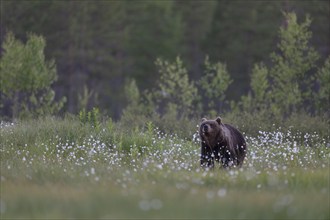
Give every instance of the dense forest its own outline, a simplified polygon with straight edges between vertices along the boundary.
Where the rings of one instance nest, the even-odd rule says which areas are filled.
[[[5,43],[6,36],[12,36],[12,40],[17,39],[25,43],[35,35],[40,37],[44,44],[45,60],[53,63],[54,76],[48,79],[56,95],[55,99],[61,101],[64,96],[66,100],[61,112],[77,113],[83,109],[90,110],[94,107],[116,119],[122,115],[124,109],[136,99],[135,95],[143,94],[146,101],[154,92],[154,88],[162,84],[162,72],[172,65],[176,73],[185,73],[189,77],[186,81],[188,88],[190,82],[198,82],[207,72],[218,71],[222,68],[226,74],[222,74],[219,80],[227,80],[226,87],[219,96],[218,102],[209,97],[199,97],[212,104],[217,112],[237,108],[239,104],[229,104],[241,101],[241,106],[248,102],[251,91],[251,75],[254,70],[263,70],[277,61],[270,54],[274,53],[282,54],[280,28],[288,26],[288,16],[284,16],[284,12],[295,12],[298,24],[304,24],[312,34],[307,36],[307,46],[313,47],[318,55],[314,59],[310,69],[305,69],[309,75],[321,68],[330,53],[330,32],[329,27],[330,13],[329,2],[313,0],[307,1],[226,1],[173,1],[76,1],[2,0],[1,5],[1,45]],[[2,89],[1,111],[2,115],[11,118],[14,114],[10,100],[4,98]],[[199,84],[204,90],[204,94],[208,94],[207,85],[209,79],[204,79]],[[167,111],[162,109],[167,103],[158,103],[159,112]],[[187,109],[195,106],[195,102],[187,102]],[[5,47],[1,46],[1,57],[5,54]],[[304,99],[303,105],[309,105],[309,99]],[[195,108],[201,110],[201,114],[206,114],[203,108]],[[2,71],[1,76],[3,84],[5,76]],[[315,109],[304,108],[314,113]],[[182,103],[178,95],[176,102]],[[269,83],[276,83],[275,77]],[[317,82],[314,87],[320,87]],[[150,99],[157,99],[156,95]],[[323,71],[328,71],[325,66]],[[293,106],[287,106],[291,110]]]

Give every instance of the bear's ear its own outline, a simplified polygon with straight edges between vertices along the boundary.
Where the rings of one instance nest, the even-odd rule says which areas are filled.
[[[222,121],[221,117],[218,116],[216,119],[216,120],[218,123],[220,125]]]
[[[201,122],[207,121],[207,119],[206,118],[202,118]]]

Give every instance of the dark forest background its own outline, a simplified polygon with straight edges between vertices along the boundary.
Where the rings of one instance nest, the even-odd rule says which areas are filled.
[[[159,58],[174,62],[179,55],[188,71],[189,79],[196,80],[202,77],[202,67],[207,55],[211,62],[221,62],[225,64],[232,80],[225,97],[229,101],[237,101],[250,90],[250,77],[254,64],[262,61],[267,65],[270,61],[270,54],[277,50],[279,27],[284,26],[286,21],[282,12],[292,11],[297,14],[298,21],[303,21],[308,13],[312,19],[310,30],[313,34],[310,42],[320,55],[319,65],[323,65],[324,60],[330,53],[330,35],[329,24],[330,16],[329,1],[310,0],[306,1],[241,1],[237,0],[205,1],[94,1],[69,1],[31,0],[27,1],[1,0],[1,45],[7,33],[11,32],[23,42],[27,41],[27,34],[32,33],[43,36],[46,41],[45,54],[47,59],[55,59],[58,80],[52,86],[58,100],[65,96],[67,100],[62,111],[76,114],[80,111],[82,99],[87,97],[86,109],[97,106],[100,110],[113,118],[119,118],[129,102],[125,94],[125,86],[134,79],[140,91],[151,90],[159,80],[160,75],[154,62]],[[10,110],[5,108],[1,114],[10,115]],[[1,54],[5,51],[1,47]]]

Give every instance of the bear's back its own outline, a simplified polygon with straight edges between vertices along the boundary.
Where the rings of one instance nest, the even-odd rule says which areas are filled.
[[[245,140],[241,132],[237,129],[231,125],[229,124],[224,124],[224,125],[228,130],[234,143],[235,143],[241,146],[245,145]]]

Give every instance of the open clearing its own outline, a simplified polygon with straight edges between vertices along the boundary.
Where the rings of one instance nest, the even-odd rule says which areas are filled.
[[[50,122],[31,122],[1,125],[1,189],[0,210],[2,219],[11,218],[183,218],[208,219],[212,218],[313,219],[329,219],[329,167],[330,151],[329,142],[316,134],[284,132],[279,131],[261,132],[254,137],[246,135],[248,146],[248,154],[242,168],[226,170],[218,168],[211,170],[204,170],[199,167],[199,145],[196,135],[189,140],[165,134],[154,128],[129,134],[112,130],[112,126],[104,126],[98,131],[82,126],[76,121],[54,120]]]

